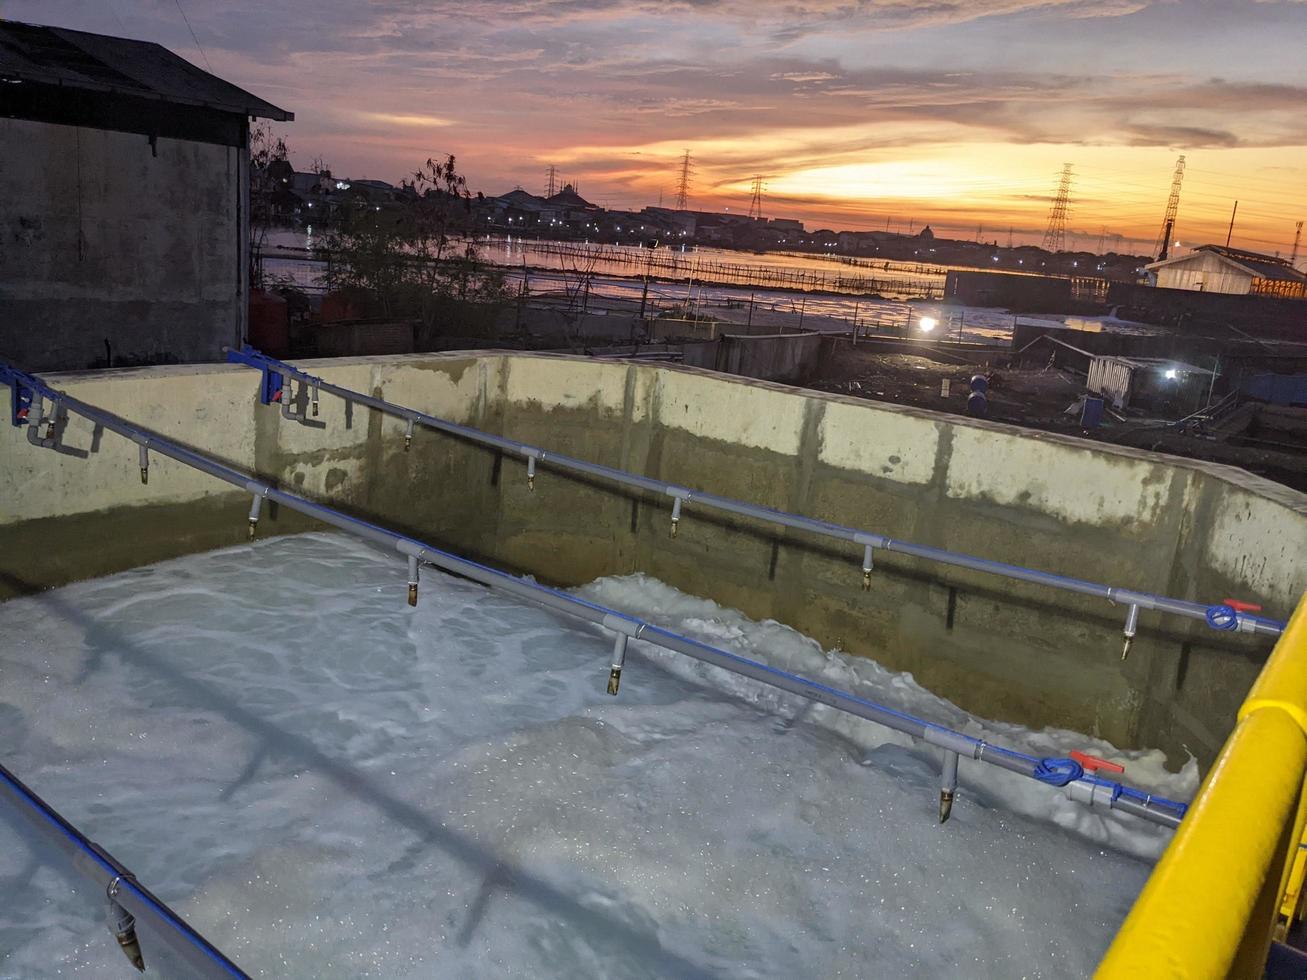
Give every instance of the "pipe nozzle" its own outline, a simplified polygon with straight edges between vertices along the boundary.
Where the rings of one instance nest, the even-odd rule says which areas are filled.
[[[863,567],[862,572],[862,591],[871,591],[871,579],[872,569]]]
[[[536,458],[532,456],[527,458],[527,486],[529,492],[533,492],[535,488],[536,464]]]
[[[412,443],[414,428],[414,423],[411,418],[407,421],[404,439],[404,452],[409,452]]]
[[[146,968],[134,925],[123,932],[114,935],[124,955],[136,970],[143,973]]]
[[[408,590],[407,601],[410,606],[416,606],[419,578],[419,563],[416,555],[408,555]]]
[[[148,467],[140,467],[140,478],[143,485],[148,483]]]
[[[257,518],[251,518],[248,522],[248,540],[254,540],[256,534]]]
[[[942,824],[950,818],[954,797],[954,792],[941,789],[939,803],[939,822]]]
[[[413,606],[417,606],[417,597],[418,587],[416,583],[409,583],[408,587],[407,600],[408,605]]]
[[[613,666],[610,671],[607,687],[607,693],[613,696],[617,696],[619,690],[622,668],[618,666]]]
[[[670,538],[676,539],[678,535],[679,518],[674,517],[671,519],[670,530]]]
[[[1138,604],[1131,604],[1128,609],[1126,621],[1123,629],[1124,641],[1121,658],[1122,661],[1126,660],[1130,652],[1137,630],[1139,608]]]
[[[311,389],[311,395],[312,417],[319,417],[319,390],[315,387]]]
[[[135,917],[119,904],[115,898],[120,880],[124,876],[118,876],[110,884],[107,889],[108,897],[107,911],[110,929],[124,955],[137,971],[144,972],[145,966],[135,927]]]

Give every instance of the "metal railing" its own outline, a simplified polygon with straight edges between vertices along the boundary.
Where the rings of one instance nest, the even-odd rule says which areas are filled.
[[[1097,976],[1106,980],[1133,980],[1140,977],[1261,978],[1280,914],[1299,917],[1300,894],[1284,909],[1284,897],[1304,835],[1307,793],[1307,601],[1304,597],[1239,711],[1237,724],[1207,775],[1185,819],[1148,880],[1099,967]]]
[[[1125,607],[1123,660],[1136,636],[1139,610],[1152,610],[1205,622],[1215,630],[1279,635],[1284,624],[1223,603],[1204,604],[1088,581],[893,538],[880,534],[742,501],[580,459],[444,419],[333,384],[247,346],[240,351],[227,349],[228,360],[258,369],[264,374],[260,395],[264,404],[280,402],[284,416],[295,421],[304,418],[291,409],[291,393],[284,385],[293,378],[308,389],[309,400],[316,406],[318,393],[324,391],[343,399],[406,420],[405,449],[410,445],[415,427],[419,425],[505,452],[526,460],[528,486],[534,488],[538,464],[591,476],[647,492],[672,497],[671,536],[676,537],[685,505],[731,513],[863,547],[863,589],[870,589],[876,549],[1102,599]]]

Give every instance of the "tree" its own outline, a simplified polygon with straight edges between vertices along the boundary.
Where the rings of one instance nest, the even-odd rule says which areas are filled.
[[[359,197],[346,211],[340,228],[327,237],[328,268],[325,279],[330,289],[363,290],[383,316],[417,316],[427,336],[456,313],[466,320],[474,308],[492,312],[509,298],[502,273],[479,258],[473,235],[472,194],[467,190],[465,177],[457,171],[453,155],[440,160],[430,159],[403,184],[397,200],[379,206]]]
[[[293,169],[289,163],[287,146],[283,137],[276,134],[269,123],[265,121],[251,128],[249,139],[250,160],[249,167],[250,186],[249,245],[249,283],[252,288],[260,288],[263,284],[262,251],[275,217],[277,199],[287,193]]]

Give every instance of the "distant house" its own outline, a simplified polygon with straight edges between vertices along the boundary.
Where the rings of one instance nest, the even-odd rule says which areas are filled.
[[[289,121],[294,115],[194,66],[157,44],[0,20],[0,266],[0,353],[36,370],[80,369],[99,365],[220,360],[222,346],[243,342],[248,318],[249,118]]]
[[[1170,258],[1145,266],[1158,287],[1232,294],[1249,294],[1301,299],[1307,298],[1307,276],[1295,270],[1288,261],[1259,253],[1215,245],[1204,245],[1185,255]]]

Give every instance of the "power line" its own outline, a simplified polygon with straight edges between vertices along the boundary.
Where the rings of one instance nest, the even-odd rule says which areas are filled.
[[[693,169],[690,150],[686,148],[682,159],[675,203],[675,208],[682,211],[688,210],[689,194]]]
[[[752,195],[747,217],[758,219],[762,219],[762,203],[763,181],[764,179],[762,175],[755,175],[752,179]]]
[[[206,53],[200,43],[181,4],[181,0],[175,0],[178,9],[191,35],[197,49],[201,55],[207,68],[211,74],[213,70]]]
[[[1050,210],[1048,223],[1043,242],[1044,249],[1052,253],[1061,252],[1065,244],[1067,220],[1069,208],[1072,175],[1072,163],[1065,163],[1060,178],[1054,202]]]

